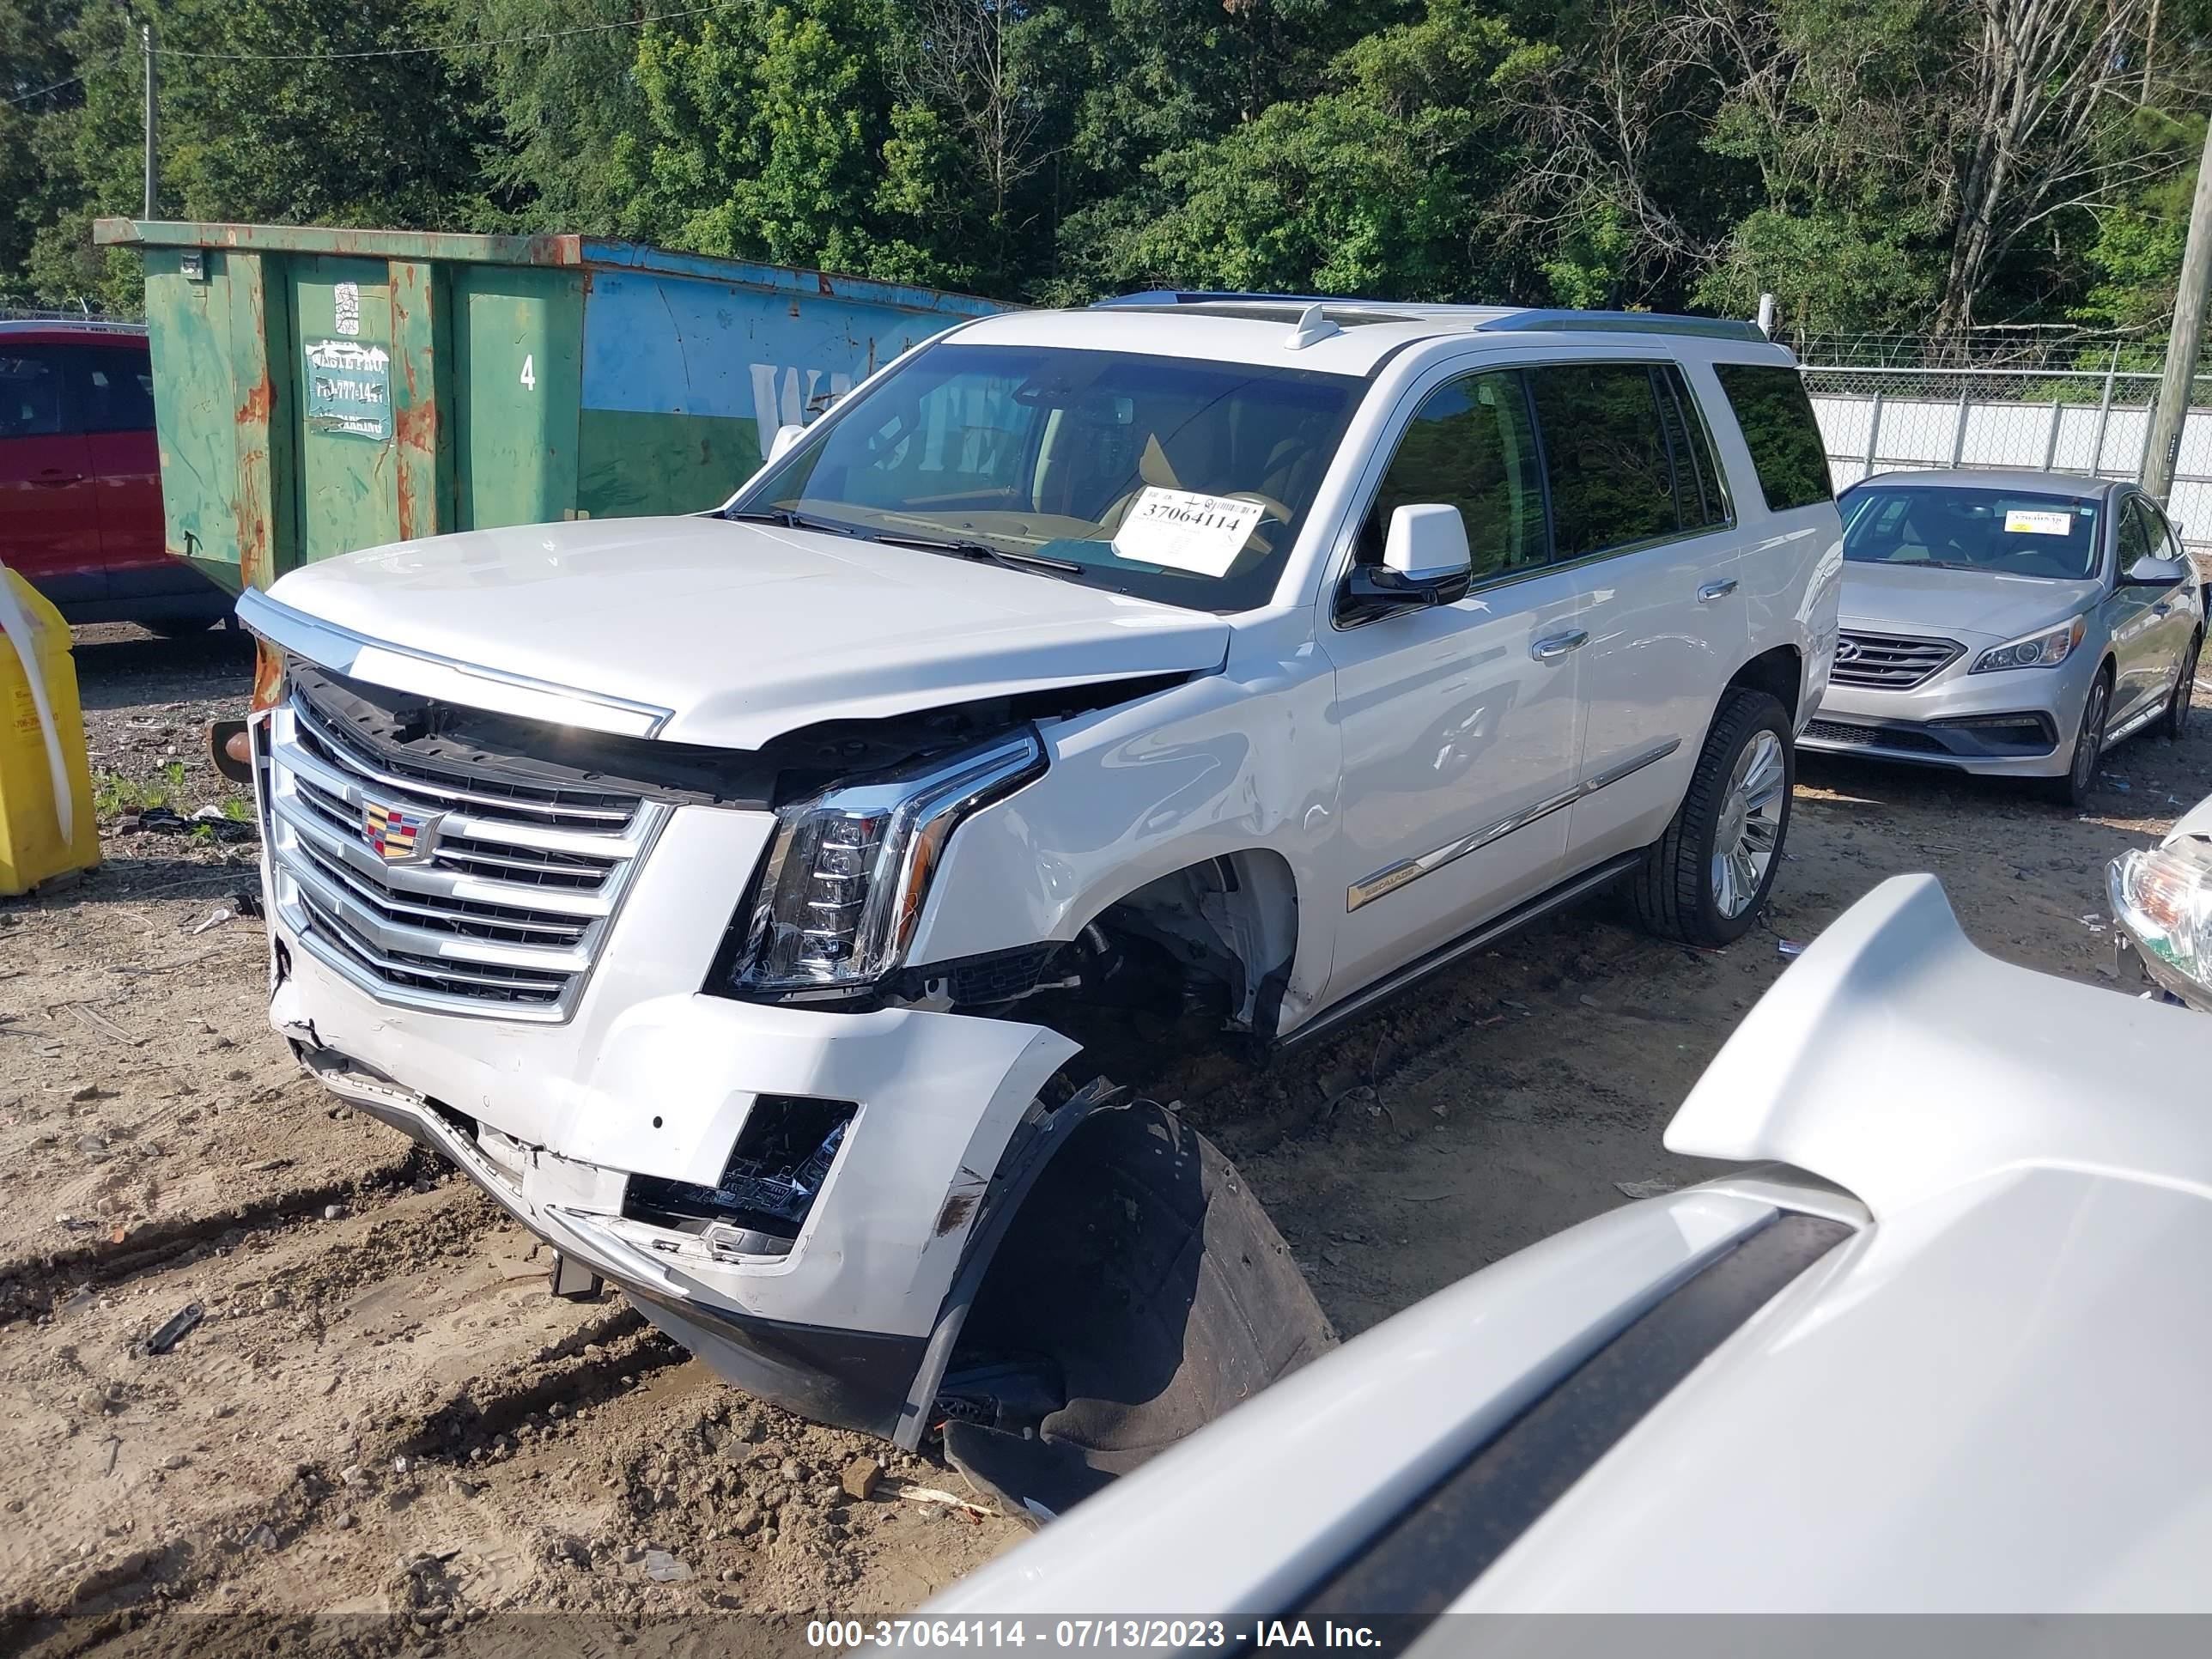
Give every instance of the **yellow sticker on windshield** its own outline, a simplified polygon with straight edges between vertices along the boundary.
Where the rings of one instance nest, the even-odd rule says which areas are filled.
[[[1266,509],[1261,501],[1153,487],[1146,487],[1115,533],[1110,545],[1118,558],[1216,577],[1224,575],[1238,556]]]
[[[2006,533],[2061,536],[2069,535],[2075,520],[2069,513],[2013,509],[2007,512],[2004,525]]]

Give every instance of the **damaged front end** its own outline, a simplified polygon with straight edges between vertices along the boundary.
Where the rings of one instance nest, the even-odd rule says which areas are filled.
[[[1225,1159],[1172,1113],[1079,1077],[1081,1010],[1108,1003],[1215,1023],[1250,1012],[1262,988],[1212,945],[1233,927],[1234,872],[1198,872],[1156,884],[1073,939],[918,967],[904,961],[946,840],[965,815],[1032,784],[1045,767],[1037,706],[996,705],[810,732],[753,754],[576,732],[404,695],[298,661],[252,726],[272,921],[272,1021],[333,1092],[438,1150],[561,1256],[561,1290],[602,1279],[732,1383],[805,1415],[915,1446],[935,1432],[975,1478],[1054,1512],[1334,1341],[1279,1237]]]

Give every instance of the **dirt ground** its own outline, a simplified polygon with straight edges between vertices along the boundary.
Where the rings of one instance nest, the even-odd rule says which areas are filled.
[[[801,1422],[728,1389],[615,1300],[576,1304],[545,1294],[544,1254],[456,1175],[303,1081],[262,1018],[264,933],[234,896],[254,890],[256,848],[196,747],[202,722],[243,705],[251,655],[235,635],[172,642],[111,627],[77,636],[106,862],[86,878],[0,907],[0,1648],[48,1653],[272,1650],[315,1621],[362,1654],[441,1643],[550,1612],[582,1652],[673,1627],[669,1651],[701,1640],[707,1614],[862,1615],[902,1611],[1023,1535],[1019,1525],[928,1496],[965,1486],[942,1464]],[[1976,941],[2003,958],[2095,983],[2111,983],[2103,867],[2212,789],[2212,714],[2179,745],[2140,738],[2112,755],[2095,810],[2078,816],[1996,783],[1807,760],[1784,869],[1765,925],[1730,950],[1706,954],[1649,941],[1599,900],[1497,948],[1326,1045],[1260,1069],[1212,1057],[1127,1083],[1183,1109],[1238,1160],[1347,1336],[1500,1256],[1644,1190],[1704,1173],[1660,1147],[1664,1121],[1740,1016],[1784,968],[1779,940],[1808,939],[1881,877],[1933,870]],[[857,1458],[887,1466],[864,1499],[842,1484]],[[190,1309],[199,1322],[158,1354],[147,1339]]]

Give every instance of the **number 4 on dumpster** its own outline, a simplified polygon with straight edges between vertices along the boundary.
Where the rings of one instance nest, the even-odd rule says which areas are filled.
[[[526,355],[519,376],[520,383],[526,389],[534,390],[536,382],[534,368],[534,354]]]

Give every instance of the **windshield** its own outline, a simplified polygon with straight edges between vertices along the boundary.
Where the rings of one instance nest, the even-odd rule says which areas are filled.
[[[1151,599],[1218,611],[1249,609],[1271,599],[1276,580],[1365,382],[1308,371],[1092,350],[947,343],[928,348],[836,411],[828,424],[726,510],[734,517],[778,512],[873,539],[942,544],[933,550],[1020,563],[1020,568]]]
[[[2080,579],[2094,575],[2098,568],[2100,506],[2097,501],[2070,494],[1965,487],[1875,487],[1850,490],[1843,503],[1846,523],[1844,546],[1845,560],[1860,562],[1982,570],[2002,574],[2051,579]]]

